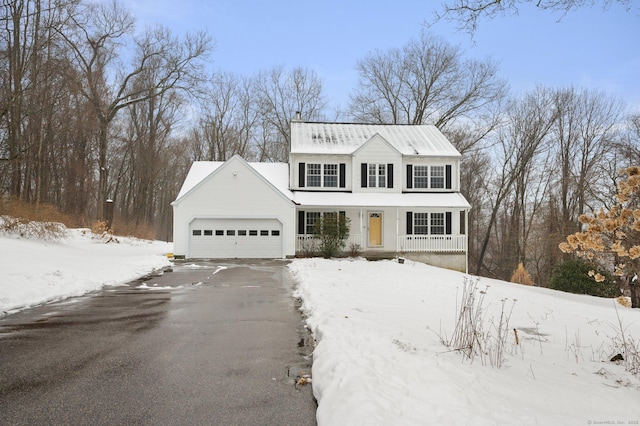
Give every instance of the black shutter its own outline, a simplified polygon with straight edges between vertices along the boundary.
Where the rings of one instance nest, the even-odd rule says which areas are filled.
[[[367,163],[361,163],[361,187],[365,189],[368,185],[367,186],[368,180],[368,167]]]
[[[413,169],[411,164],[408,164],[407,167],[407,188],[410,189],[412,188],[413,182]]]
[[[301,188],[305,187],[305,179],[306,171],[305,164],[306,163],[303,162],[299,163],[299,172],[298,170],[299,178],[299,187]]]
[[[446,189],[451,189],[452,187],[452,170],[451,165],[446,165],[445,182],[446,182],[445,185]]]
[[[305,234],[305,212],[303,211],[298,211],[298,234]]]
[[[346,224],[346,211],[339,211],[339,224],[341,225]]]
[[[450,235],[451,235],[452,231],[452,213],[450,212],[446,212],[445,215],[445,234]]]
[[[340,163],[339,166],[339,187],[341,188],[345,188],[346,186],[346,164],[344,163]]]
[[[407,213],[406,211],[406,233],[409,235],[413,234],[413,216],[412,212],[408,211]]]
[[[393,188],[393,163],[389,163],[387,166],[387,187],[389,188]]]

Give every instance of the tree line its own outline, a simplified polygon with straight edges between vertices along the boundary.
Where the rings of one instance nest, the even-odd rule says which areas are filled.
[[[511,95],[495,61],[471,58],[458,47],[424,31],[400,47],[370,52],[355,63],[359,78],[343,111],[330,104],[321,76],[309,69],[274,66],[250,76],[223,71],[206,72],[215,42],[205,32],[177,35],[160,25],[137,32],[134,16],[116,1],[92,3],[85,0],[4,0],[0,10],[0,186],[2,197],[53,205],[87,225],[105,216],[107,199],[114,201],[116,223],[146,230],[153,238],[170,239],[173,201],[193,160],[225,160],[237,154],[250,161],[288,161],[289,123],[298,110],[304,120],[339,120],[366,123],[435,124],[462,153],[462,189],[472,206],[469,224],[471,272],[507,279],[521,261],[538,284],[545,285],[552,269],[564,256],[557,245],[580,228],[579,216],[612,204],[620,169],[640,162],[640,114],[632,115],[623,101],[597,91],[576,87],[538,87],[520,96]]]

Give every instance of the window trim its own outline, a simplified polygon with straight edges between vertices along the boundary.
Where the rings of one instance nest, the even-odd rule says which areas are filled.
[[[310,188],[317,189],[322,188],[331,189],[346,188],[346,163],[334,162],[329,162],[325,163],[321,162],[310,163],[300,162],[298,168],[299,177],[298,178],[298,186],[301,188]],[[327,185],[329,179],[333,185]]]
[[[430,190],[434,190],[438,191],[443,190],[451,190],[452,183],[451,170],[451,164],[407,164],[407,189]]]
[[[312,188],[322,188],[322,163],[307,163],[306,168],[306,186]],[[313,171],[315,173],[310,173]],[[315,183],[317,179],[317,184]]]
[[[374,188],[387,188],[388,176],[388,163],[367,163],[367,187]]]
[[[442,212],[424,212],[426,211],[417,212],[407,211],[407,230],[406,235],[439,236],[452,235],[452,214],[450,211]]]
[[[429,167],[429,185],[431,189],[445,189],[445,165],[433,165]],[[435,186],[434,183],[435,179],[441,180],[441,186]],[[435,169],[442,173],[441,175],[434,175],[434,169]]]

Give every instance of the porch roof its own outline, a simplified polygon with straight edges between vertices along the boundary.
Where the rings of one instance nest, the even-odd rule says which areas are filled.
[[[450,193],[352,193],[330,192],[311,192],[295,191],[293,201],[298,204],[305,207],[388,207],[445,208],[470,209],[471,206],[462,194],[456,192]]]

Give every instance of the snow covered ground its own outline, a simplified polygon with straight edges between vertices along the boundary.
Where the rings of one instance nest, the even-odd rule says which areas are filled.
[[[471,362],[441,342],[452,336],[465,275],[408,261],[403,264],[391,261],[297,259],[288,266],[298,281],[296,296],[302,298],[308,324],[318,342],[313,355],[313,389],[319,403],[316,419],[322,425],[465,425],[560,424],[565,425],[640,424],[640,379],[608,359],[619,352],[613,341],[619,338],[618,314],[627,339],[640,339],[640,311],[617,306],[613,300],[569,294],[482,278],[477,287],[484,292],[485,330],[496,333],[490,326],[499,322],[500,312],[511,312],[503,367],[492,367],[489,358],[477,357]],[[119,285],[171,264],[164,254],[172,251],[172,244],[117,237],[120,242],[106,244],[85,230],[68,230],[67,237],[57,243],[0,235],[0,315],[30,306],[81,294],[109,285]],[[515,344],[514,328],[518,330],[519,345]]]
[[[329,260],[315,259],[297,259],[289,265],[299,284],[295,294],[303,300],[302,310],[308,315],[307,322],[317,342],[313,357],[313,390],[319,404],[317,413],[318,425],[556,425],[640,424],[640,379],[609,359],[620,351],[614,347],[621,319],[627,339],[640,339],[640,311],[616,305],[615,300],[576,295],[482,278],[477,285],[479,292],[484,290],[485,330],[496,334],[501,312],[511,313],[502,368],[493,367],[487,358],[477,357],[471,362],[441,343],[452,335],[466,275],[408,261],[404,264],[392,261],[367,262],[361,259]],[[518,331],[519,345],[515,343],[514,327]]]
[[[69,229],[65,238],[59,241],[47,241],[19,238],[14,235],[0,234],[0,315],[23,308],[69,297],[81,295],[108,285],[122,284],[147,274],[170,264],[165,254],[172,251],[173,243],[141,240],[122,237],[117,237],[118,242],[106,243],[102,240],[94,238],[89,230]]]

